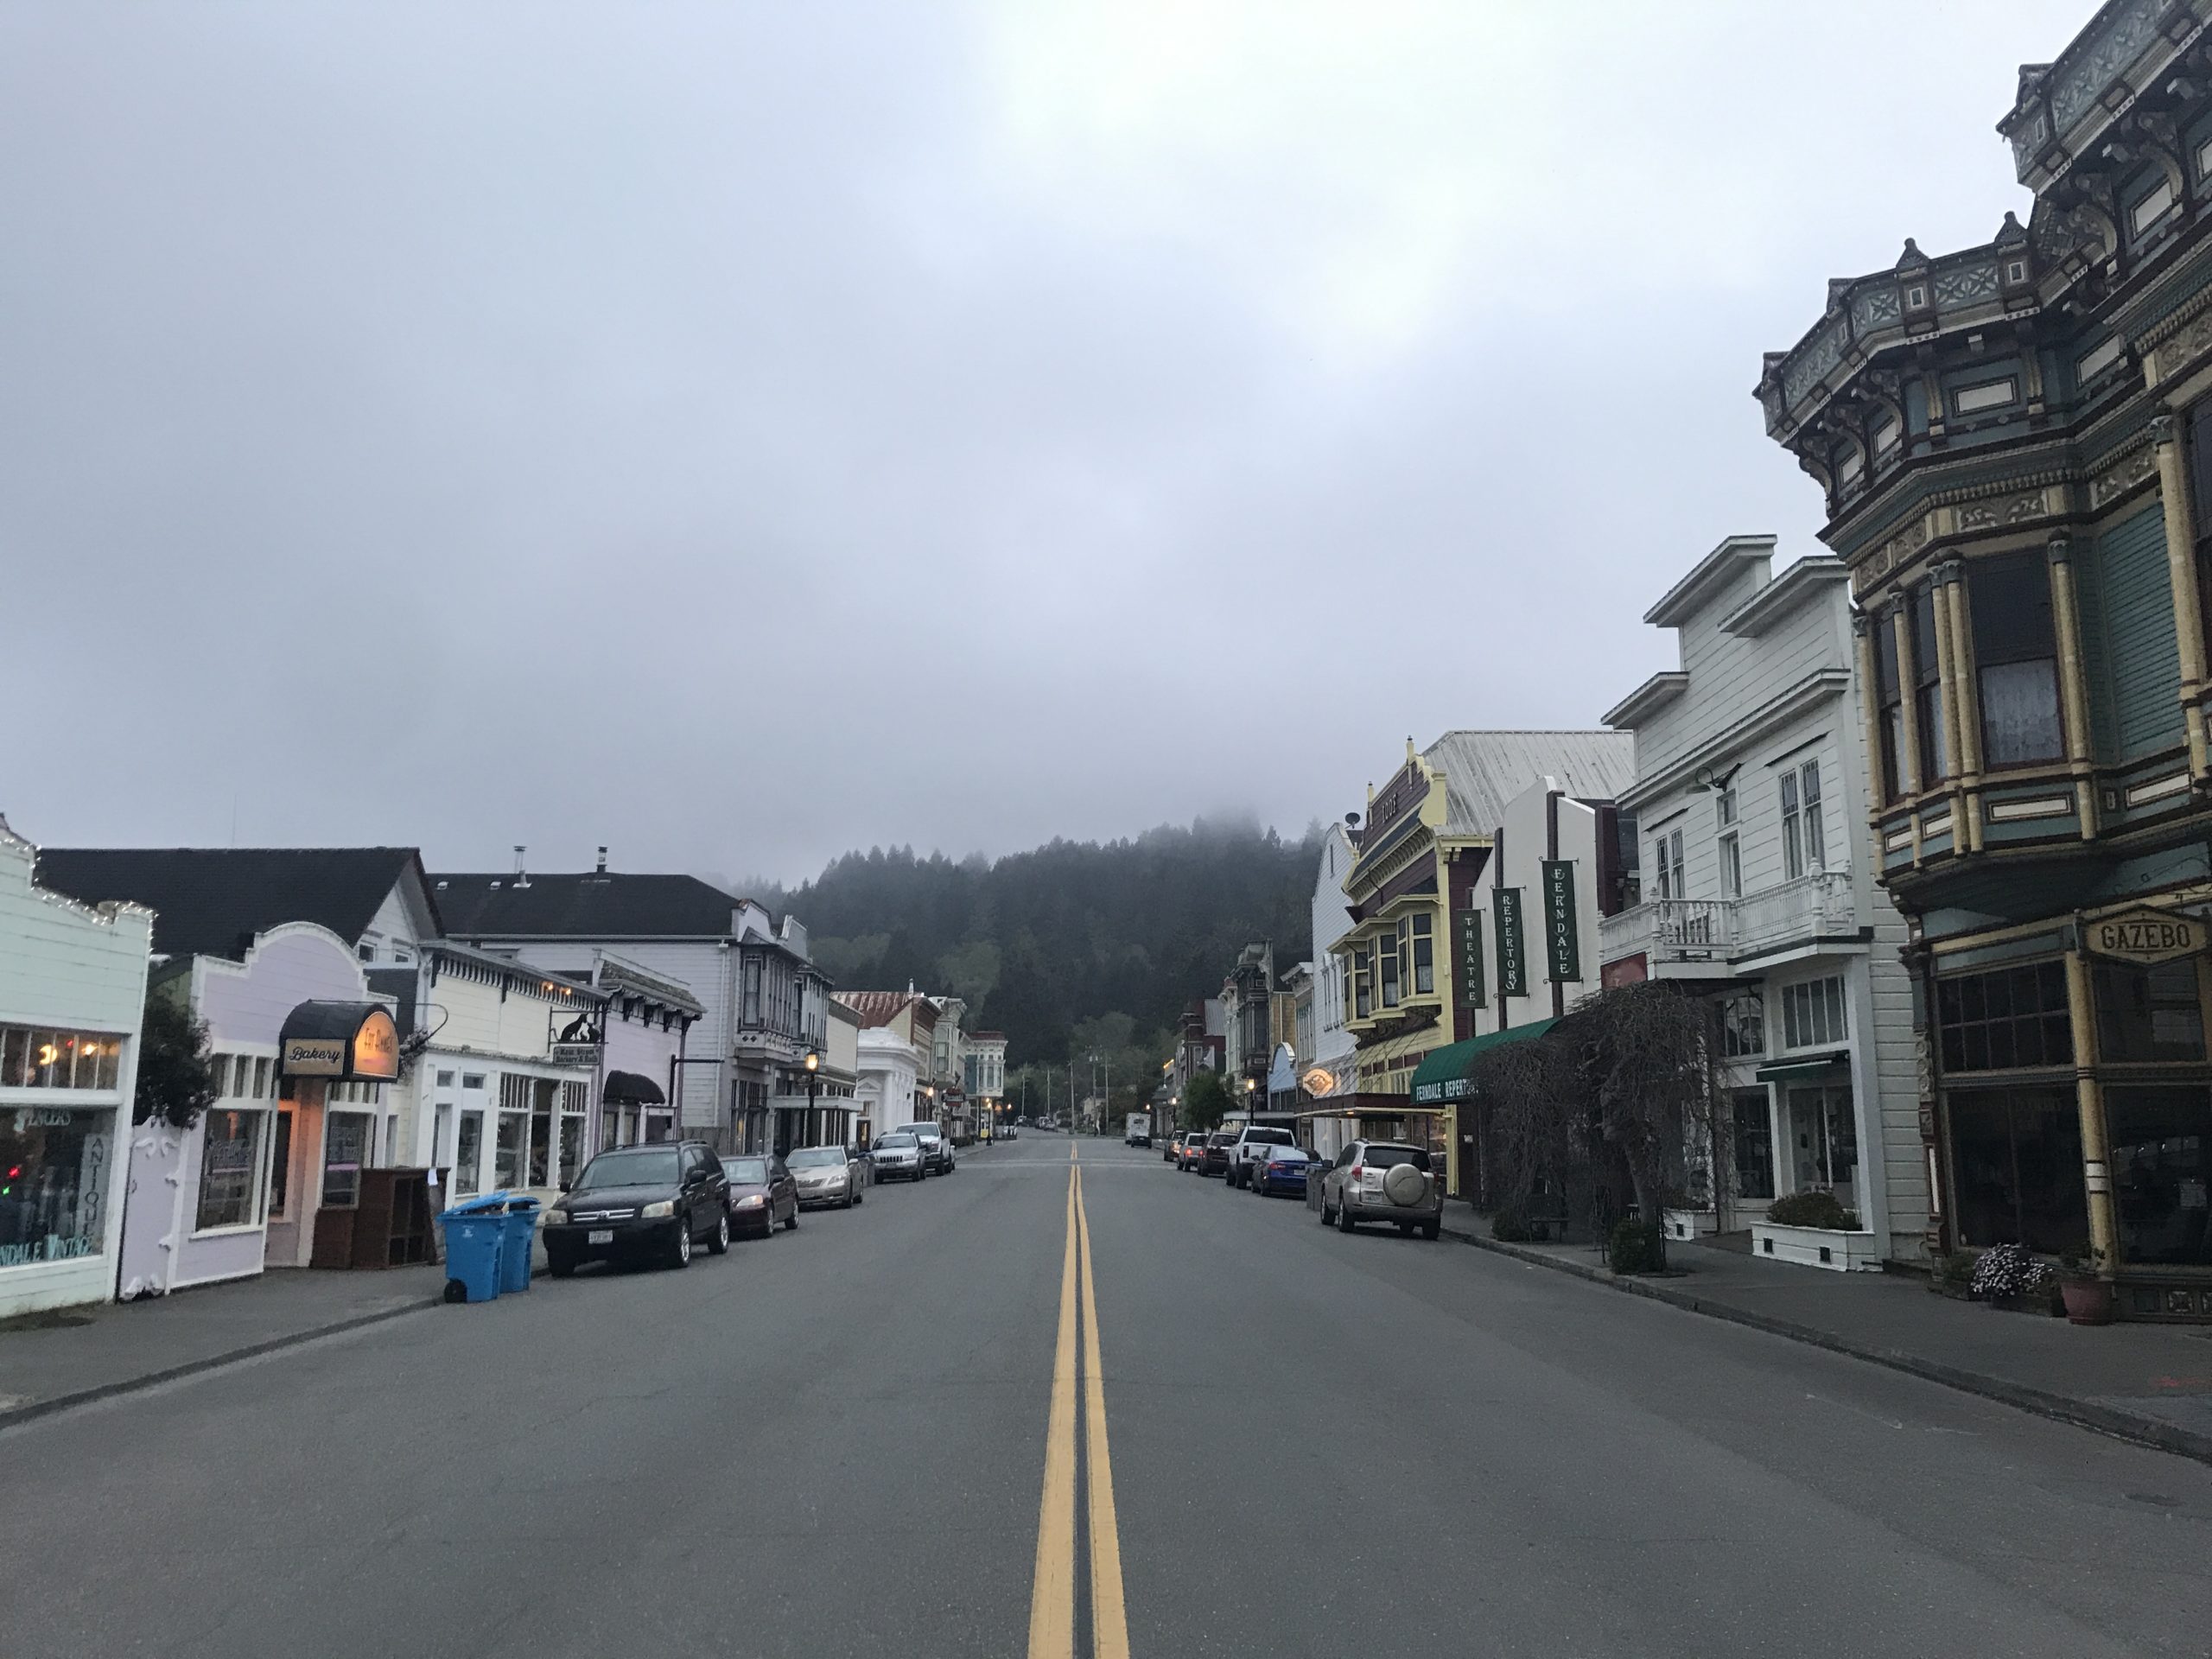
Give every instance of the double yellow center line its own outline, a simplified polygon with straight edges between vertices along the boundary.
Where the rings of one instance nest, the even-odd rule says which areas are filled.
[[[1109,1446],[1090,1238],[1075,1149],[1071,1145],[1061,1291],[1027,1649],[1029,1659],[1072,1659],[1077,1650],[1077,1519],[1079,1448],[1084,1478],[1092,1659],[1127,1659],[1129,1651]],[[1083,1431],[1077,1447],[1078,1305],[1082,1335],[1080,1375]]]

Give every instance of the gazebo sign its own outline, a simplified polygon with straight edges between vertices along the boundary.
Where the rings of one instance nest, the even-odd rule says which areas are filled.
[[[2166,911],[2143,908],[2084,923],[2084,947],[2094,954],[2142,965],[2152,965],[2197,954],[2204,946],[2204,925],[2194,918]]]

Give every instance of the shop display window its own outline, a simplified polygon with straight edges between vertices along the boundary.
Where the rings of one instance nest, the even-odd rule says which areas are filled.
[[[208,1112],[205,1119],[200,1177],[195,1224],[197,1230],[251,1225],[258,1222],[259,1153],[266,1115],[259,1110],[218,1109]]]
[[[114,1112],[25,1107],[0,1109],[0,1268],[66,1260],[102,1253]]]
[[[1961,1243],[1974,1249],[2016,1241],[2038,1251],[2055,1253],[2078,1246],[2088,1236],[2079,1119],[2072,1087],[2008,1090],[1952,1090],[1946,1097],[1952,1145],[1955,1210]]]
[[[321,1203],[324,1208],[352,1208],[359,1203],[361,1170],[369,1163],[372,1118],[363,1113],[333,1111],[328,1114],[325,1134],[325,1150]]]
[[[2212,1146],[2212,1088],[2196,1084],[2174,1086],[2107,1086],[2104,1096],[2117,1224],[2123,1260],[2139,1265],[2212,1266],[2212,1236],[2208,1236],[2208,1188],[2212,1186],[2212,1162],[2208,1162],[2208,1146]]]
[[[66,1090],[115,1090],[118,1087],[122,1037],[103,1033],[10,1026],[0,1027],[0,1087]]]
[[[467,1110],[461,1114],[458,1128],[453,1179],[455,1196],[471,1195],[480,1192],[484,1115],[481,1111]]]
[[[2099,1032],[2099,1060],[2113,1062],[2202,1061],[2207,1055],[2195,959],[2185,959],[2146,968],[2113,962],[2096,963],[2093,979]]]
[[[2074,1057],[2064,965],[2052,961],[1942,980],[1936,988],[1943,1067],[1948,1073],[2072,1065]]]

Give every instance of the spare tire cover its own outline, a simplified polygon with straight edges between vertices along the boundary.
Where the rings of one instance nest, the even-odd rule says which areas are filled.
[[[1418,1205],[1427,1195],[1427,1177],[1410,1162],[1394,1165],[1383,1175],[1383,1190],[1394,1205],[1405,1207]]]

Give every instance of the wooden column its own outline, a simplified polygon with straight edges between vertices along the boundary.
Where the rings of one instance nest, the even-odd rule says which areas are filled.
[[[2202,702],[2207,681],[2206,648],[2195,551],[2196,539],[2194,509],[2177,424],[2171,415],[2160,415],[2152,425],[2160,486],[2170,580],[2181,676],[2180,696],[2183,704],[2192,779],[2203,779],[2208,772],[2207,722]]]
[[[2106,1277],[2111,1277],[2119,1258],[2107,1132],[2100,1083],[2095,1074],[2097,1048],[2092,978],[2087,957],[2077,948],[2067,952],[2066,967],[2075,1071],[2077,1103],[2090,1238]]]
[[[2096,801],[2093,785],[2089,717],[2081,645],[2079,610],[2072,564],[2073,543],[2070,534],[2063,530],[2052,533],[2046,548],[2058,652],[2066,756],[2074,780],[2082,838],[2091,839],[2097,832]]]
[[[1959,565],[1955,559],[1937,565],[1932,573],[1928,589],[1936,651],[1940,721],[1948,764],[1948,791],[1950,798],[1954,852],[1972,851],[1973,838],[1967,818],[1967,800],[1964,787],[1965,757],[1961,744],[1961,681],[1950,615],[1950,595]]]
[[[1879,625],[1876,618],[1862,609],[1852,614],[1866,757],[1867,775],[1870,779],[1868,818],[1873,836],[1874,875],[1882,868],[1882,819],[1885,810],[1891,804],[1886,797],[1882,765],[1882,716],[1878,675],[1873,630]]]
[[[1900,693],[1904,710],[1902,726],[1903,753],[1900,758],[1901,782],[1907,796],[1916,800],[1925,784],[1919,747],[1916,696],[1916,669],[1909,612],[1903,594],[1892,594],[1883,607],[1882,622],[1892,629],[1899,669]],[[1922,861],[1921,814],[1916,804],[1910,822],[1912,861],[1916,867]]]

